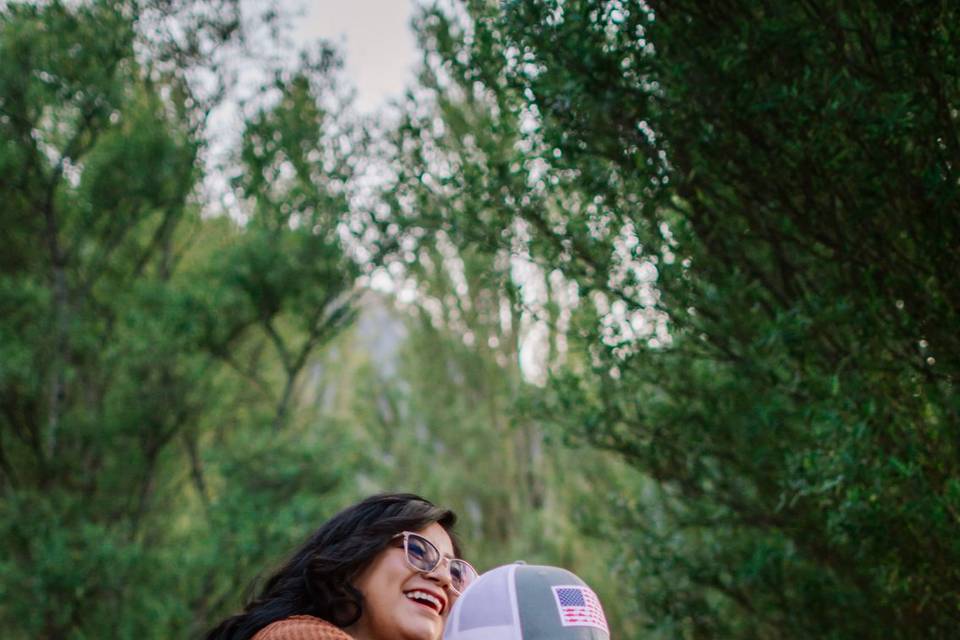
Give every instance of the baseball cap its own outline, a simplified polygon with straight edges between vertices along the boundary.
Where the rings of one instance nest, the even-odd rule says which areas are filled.
[[[571,572],[557,567],[516,563],[495,568],[476,578],[458,599],[450,613],[443,636],[444,640],[610,640],[609,631],[599,599],[584,581]]]

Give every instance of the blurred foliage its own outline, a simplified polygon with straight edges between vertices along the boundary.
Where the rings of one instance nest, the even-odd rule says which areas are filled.
[[[569,325],[570,353],[551,367],[550,383],[537,404],[540,417],[577,440],[615,453],[657,486],[648,492],[641,483],[598,517],[621,552],[619,580],[637,603],[649,637],[748,637],[777,638],[950,637],[960,620],[960,537],[957,376],[958,242],[958,16],[954,6],[940,3],[663,3],[538,0],[497,4],[477,0],[452,14],[430,9],[420,23],[426,62],[420,91],[397,132],[398,179],[390,194],[392,210],[413,239],[443,234],[458,251],[520,256],[540,266],[542,280],[576,285]]]

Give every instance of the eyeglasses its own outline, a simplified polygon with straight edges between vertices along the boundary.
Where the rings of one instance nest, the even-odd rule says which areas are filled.
[[[461,594],[477,575],[477,571],[466,561],[461,559],[444,557],[433,543],[424,537],[416,533],[405,531],[394,536],[393,541],[402,538],[402,543],[407,563],[415,570],[422,573],[431,573],[444,561],[448,563],[452,589],[456,594]]]

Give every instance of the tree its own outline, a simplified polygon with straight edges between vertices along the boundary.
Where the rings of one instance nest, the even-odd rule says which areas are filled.
[[[457,246],[520,247],[547,270],[557,268],[579,288],[572,355],[554,374],[546,413],[572,435],[619,454],[661,488],[616,507],[627,577],[652,627],[668,637],[948,637],[957,622],[958,487],[956,374],[957,273],[957,17],[953,8],[925,3],[890,7],[816,2],[716,6],[710,3],[583,2],[466,3],[467,23],[433,10],[426,18],[428,52],[438,61],[441,81],[425,80],[444,126],[414,128],[402,148],[418,169],[400,175],[398,200],[459,202],[433,218],[414,216],[409,225],[448,231]],[[444,132],[461,124],[464,112],[484,114],[470,138],[450,139]]]
[[[393,375],[370,375],[364,386],[371,386],[359,414],[383,452],[385,486],[411,486],[458,508],[471,559],[483,570],[515,559],[566,566],[588,580],[604,599],[610,620],[625,633],[639,631],[634,604],[621,598],[622,586],[608,569],[619,564],[619,542],[609,543],[607,526],[595,516],[609,514],[600,505],[619,501],[644,482],[605,452],[566,448],[564,436],[538,411],[544,392],[538,381],[545,366],[561,364],[568,355],[563,332],[570,322],[570,287],[548,266],[541,271],[513,233],[523,234],[508,209],[489,205],[499,186],[519,201],[532,195],[520,177],[512,185],[498,182],[499,163],[518,159],[519,122],[508,115],[499,116],[484,99],[474,99],[462,84],[443,85],[445,77],[429,65],[420,78],[427,90],[411,96],[395,136],[389,165],[396,173],[395,180],[382,195],[398,248],[388,265],[397,282],[415,290],[407,307],[406,337]]]
[[[275,78],[268,98],[248,122],[235,187],[250,212],[246,225],[205,215],[198,194],[205,119],[219,94],[203,95],[195,86],[190,65],[227,44],[239,28],[236,11],[203,3],[83,2],[5,3],[0,12],[0,192],[4,245],[0,283],[0,478],[3,547],[0,619],[15,638],[164,637],[203,629],[235,602],[252,575],[335,505],[343,467],[338,457],[319,468],[314,460],[344,439],[301,413],[298,387],[311,356],[350,321],[355,267],[341,246],[337,228],[345,217],[350,169],[332,117],[320,106],[336,61],[329,53]],[[177,20],[173,40],[141,32],[146,24]],[[326,162],[303,168],[311,153],[323,154]]]

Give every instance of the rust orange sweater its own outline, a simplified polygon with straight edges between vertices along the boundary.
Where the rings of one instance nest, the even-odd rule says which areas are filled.
[[[274,622],[259,631],[251,640],[352,640],[351,636],[337,627],[319,618],[305,615],[298,615]]]

